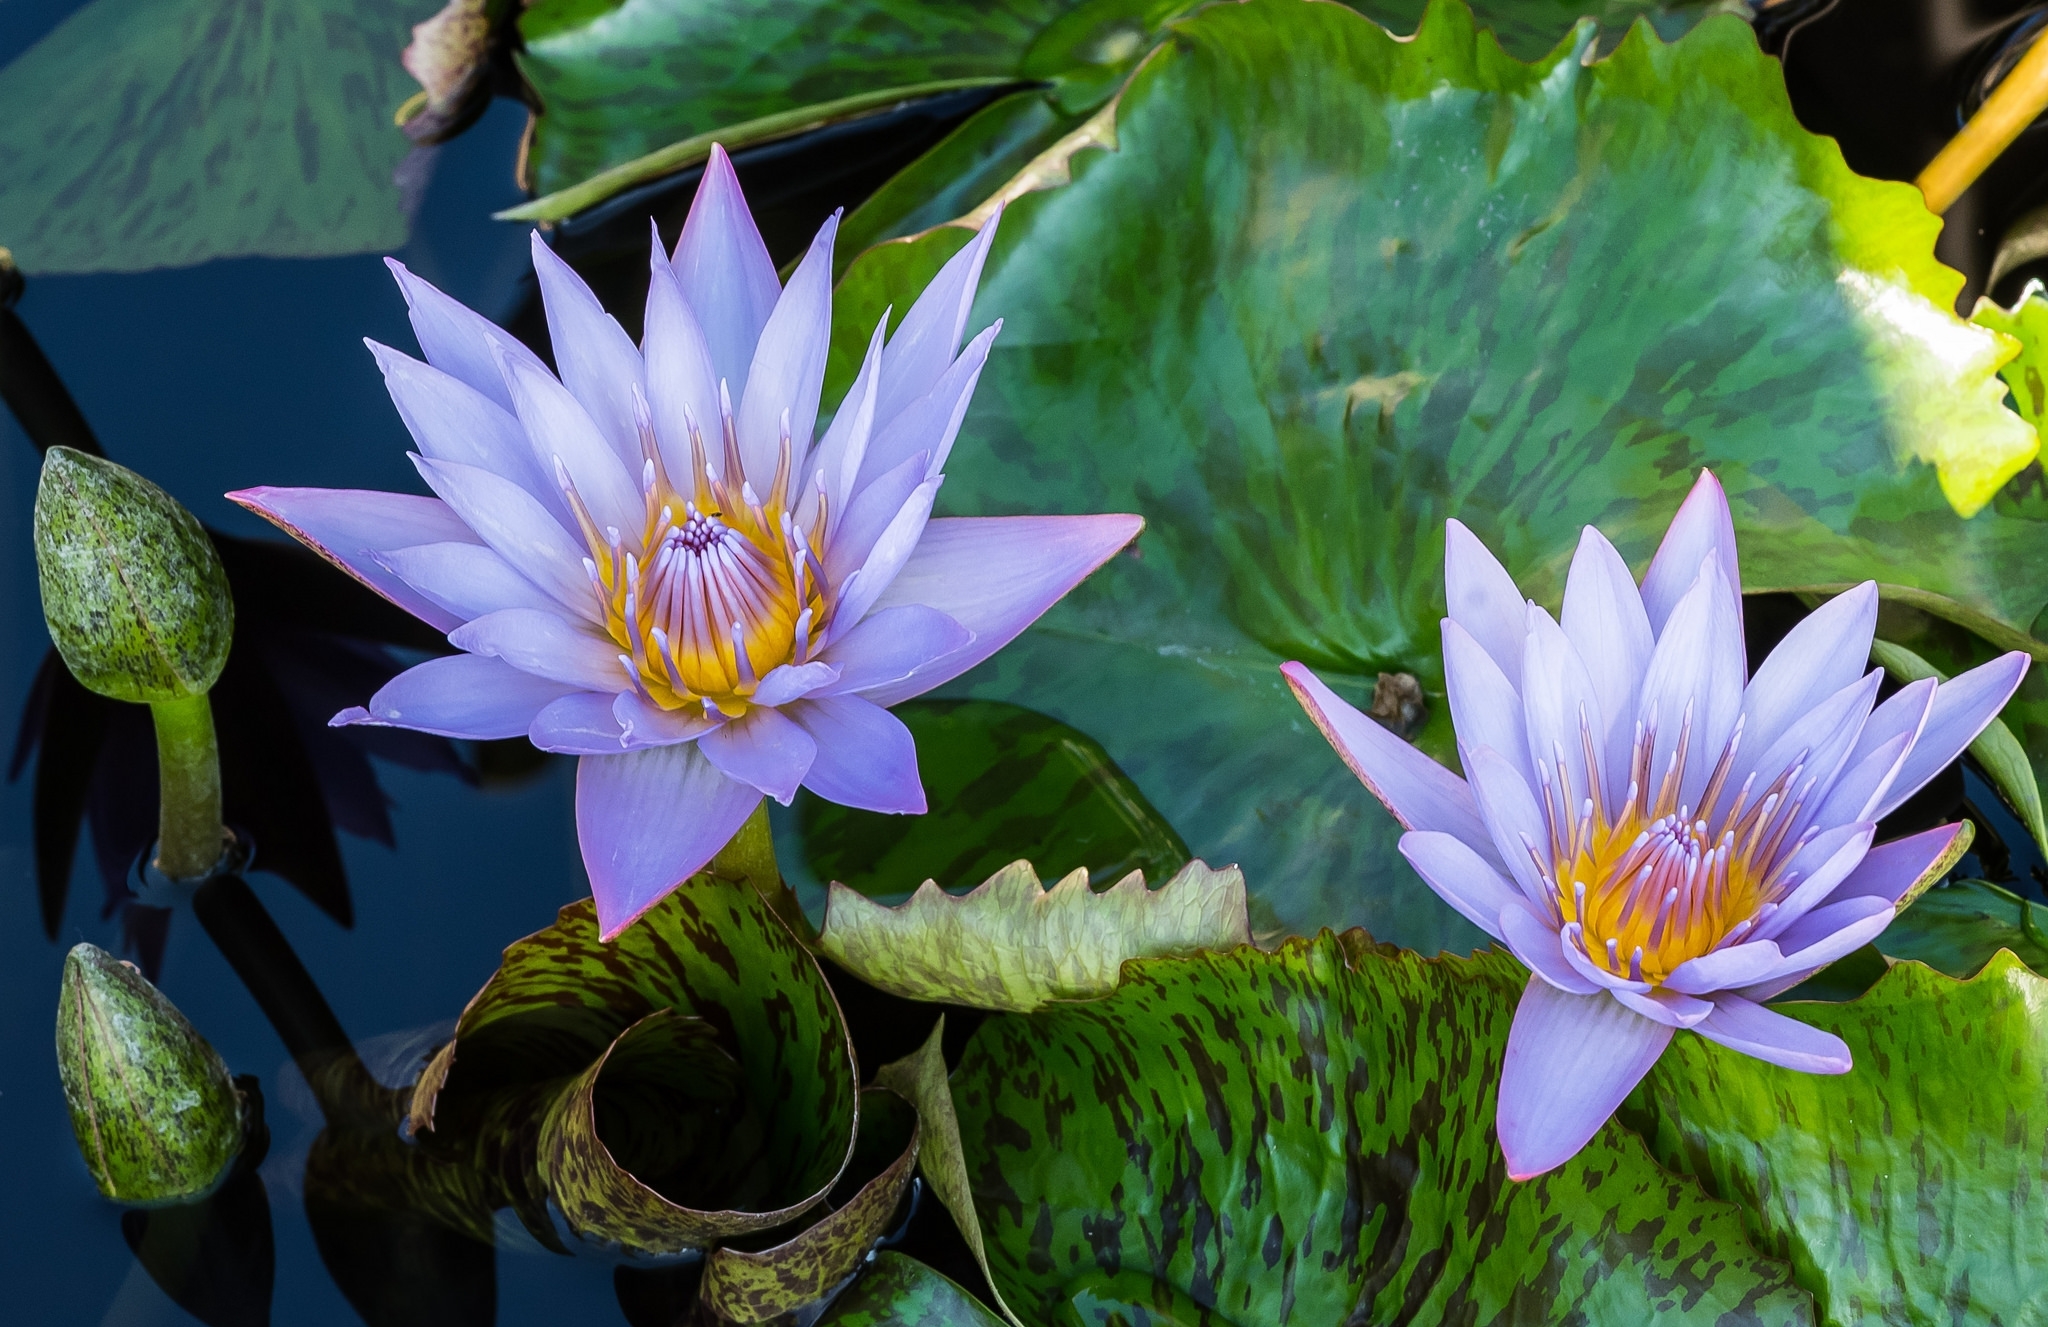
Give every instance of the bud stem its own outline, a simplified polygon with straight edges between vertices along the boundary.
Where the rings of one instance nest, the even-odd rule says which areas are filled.
[[[209,695],[203,694],[151,702],[159,755],[160,823],[156,870],[175,880],[193,880],[208,876],[220,862],[224,848],[218,755]]]

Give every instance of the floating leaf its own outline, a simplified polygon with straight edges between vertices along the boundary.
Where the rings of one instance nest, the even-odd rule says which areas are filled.
[[[982,1306],[974,1297],[944,1275],[910,1257],[891,1251],[883,1251],[855,1285],[835,1300],[818,1327],[999,1327],[1002,1321]]]
[[[1639,25],[1606,59],[1586,66],[1570,46],[1531,66],[1508,60],[1457,3],[1439,3],[1405,43],[1336,5],[1256,0],[1209,6],[1179,20],[1109,105],[1114,130],[1066,160],[1070,182],[1012,198],[971,318],[1005,318],[939,499],[948,514],[1119,509],[1147,517],[1140,557],[1116,559],[952,693],[1026,702],[1095,737],[1200,857],[1245,865],[1259,912],[1291,930],[1355,923],[1419,948],[1468,947],[1480,937],[1425,890],[1393,851],[1398,829],[1316,737],[1276,674],[1280,661],[1303,659],[1362,707],[1378,672],[1414,674],[1433,708],[1419,745],[1448,758],[1439,649],[1444,518],[1464,519],[1538,599],[1554,607],[1582,525],[1598,524],[1640,569],[1699,467],[1711,465],[1731,493],[1751,590],[1836,588],[1871,578],[2004,644],[2043,648],[2026,633],[2048,599],[2048,503],[2016,485],[1969,521],[1958,517],[1928,456],[2016,467],[2036,444],[1983,356],[1951,378],[1929,377],[1925,365],[1997,340],[1948,314],[1961,278],[1932,259],[1937,222],[1910,186],[1861,179],[1793,117],[1779,68],[1737,19],[1714,17],[1668,46]],[[968,239],[948,226],[861,255],[840,283],[829,396],[849,379],[876,321]]]
[[[907,998],[1026,1013],[1056,1000],[1093,998],[1114,991],[1126,960],[1230,948],[1251,942],[1243,875],[1235,868],[1215,870],[1195,860],[1158,889],[1147,889],[1142,873],[1134,871],[1102,893],[1090,889],[1087,871],[1079,867],[1046,890],[1029,861],[1015,861],[966,894],[950,895],[929,879],[901,907],[884,907],[835,882],[831,889],[819,948],[834,962],[873,986]]]
[[[407,25],[430,14],[433,0],[92,0],[0,72],[0,120],[14,127],[0,145],[0,234],[30,272],[130,271],[241,255],[316,256],[395,248],[407,238],[407,218],[394,172],[409,147],[391,117],[411,89],[395,53],[405,44]]]
[[[1629,1117],[1664,1164],[1699,1177],[1709,1190],[1736,1203],[1754,1244],[1791,1263],[1801,1284],[1815,1293],[1823,1321],[1845,1327],[1910,1322],[2038,1322],[2048,1281],[2048,1249],[2016,1232],[2037,1230],[2048,1217],[2048,1034],[2048,982],[2005,953],[1969,982],[1959,982],[1914,963],[1899,964],[1867,994],[1852,1003],[1779,1006],[1847,1041],[1857,1067],[1845,1076],[1808,1075],[1780,1069],[1687,1035],[1678,1036],[1631,1102]]]
[[[465,1009],[452,1040],[429,1063],[414,1094],[410,1121],[426,1146],[474,1159],[539,1240],[559,1247],[552,1212],[578,1240],[630,1254],[672,1254],[783,1225],[823,1203],[849,1161],[856,1129],[855,1071],[847,1029],[817,964],[729,857],[722,856],[611,943],[599,941],[593,906],[587,899],[564,908],[554,925],[509,947],[499,971]]]
[[[2048,973],[2048,908],[1984,880],[1958,879],[1926,892],[1879,936],[1878,949],[1893,959],[1914,960],[1955,978],[1975,977],[2000,950],[2009,950],[2036,972]]]
[[[1783,1264],[1752,1249],[1734,1209],[1657,1166],[1636,1136],[1611,1123],[1567,1166],[1525,1184],[1508,1181],[1492,1128],[1502,1049],[1526,972],[1505,956],[1430,960],[1379,946],[1357,931],[1254,950],[1133,963],[1111,997],[988,1020],[969,1044],[953,1081],[965,1158],[997,1283],[1029,1322],[1146,1321],[1253,1327],[1338,1323],[1812,1323],[1811,1304]]]

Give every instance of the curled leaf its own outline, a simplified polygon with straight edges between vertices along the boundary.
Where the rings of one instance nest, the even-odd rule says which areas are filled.
[[[990,1313],[964,1289],[939,1272],[914,1259],[893,1251],[882,1251],[862,1278],[835,1301],[818,1327],[1000,1327],[1002,1320]]]
[[[1029,862],[1018,860],[963,896],[948,895],[929,879],[901,907],[886,908],[837,883],[832,886],[819,948],[842,967],[883,990],[909,998],[1025,1013],[1055,1000],[1091,998],[1115,990],[1121,966],[1129,959],[1229,948],[1251,942],[1243,875],[1234,867],[1217,870],[1192,861],[1158,890],[1148,890],[1141,872],[1134,871],[1100,894],[1090,889],[1086,869],[1077,869],[1046,890]]]

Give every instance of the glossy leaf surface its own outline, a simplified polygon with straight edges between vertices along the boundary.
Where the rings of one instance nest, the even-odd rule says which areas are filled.
[[[837,1299],[820,1323],[820,1327],[999,1327],[1001,1321],[953,1281],[917,1260],[892,1251],[883,1251],[855,1285]]]
[[[1954,978],[1973,978],[2000,950],[2008,950],[2036,972],[2048,972],[2048,908],[1984,880],[1958,879],[1926,892],[1885,931],[1877,944],[1882,953],[1894,959],[1917,961]]]

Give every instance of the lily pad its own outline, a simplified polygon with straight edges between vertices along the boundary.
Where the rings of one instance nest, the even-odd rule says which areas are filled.
[[[846,1024],[816,962],[724,855],[609,945],[599,940],[593,905],[586,899],[563,909],[555,925],[509,947],[499,971],[465,1009],[452,1040],[431,1060],[413,1096],[410,1124],[428,1148],[473,1159],[539,1240],[563,1248],[554,1220],[581,1242],[631,1255],[679,1253],[783,1225],[823,1203],[852,1156],[856,1124],[855,1069]]]
[[[248,255],[308,257],[396,248],[409,231],[403,192],[393,175],[410,146],[391,118],[413,88],[397,57],[410,25],[433,12],[433,0],[249,0],[226,6],[207,0],[92,0],[0,72],[0,120],[13,127],[0,143],[0,236],[30,272],[130,271]]]
[[[1250,0],[1181,17],[1061,163],[1068,182],[1013,191],[971,316],[1004,319],[939,500],[950,514],[1129,509],[1147,517],[1147,535],[951,693],[1026,703],[1094,736],[1201,858],[1244,865],[1259,926],[1359,925],[1422,950],[1477,942],[1394,855],[1397,828],[1310,730],[1276,673],[1284,659],[1308,661],[1361,706],[1379,672],[1414,674],[1433,713],[1420,745],[1448,757],[1439,650],[1444,518],[1471,525],[1534,597],[1555,607],[1581,526],[1598,524],[1640,568],[1700,466],[1713,466],[1732,496],[1749,589],[1823,589],[1871,578],[2000,642],[2043,649],[2027,632],[2048,599],[2048,501],[2016,486],[1964,519],[2038,445],[1993,371],[2013,346],[1949,313],[1961,278],[1932,259],[1937,222],[1910,186],[1861,179],[1793,117],[1779,68],[1737,18],[1713,17],[1670,45],[1639,24],[1608,57],[1588,66],[1569,45],[1530,66],[1509,59],[1460,3],[1435,4],[1410,42],[1332,4]],[[898,308],[969,236],[951,225],[862,254],[839,283],[832,380],[843,385],[884,306]]]
[[[1130,959],[1230,948],[1251,942],[1243,875],[1233,867],[1218,871],[1196,860],[1155,890],[1137,870],[1102,892],[1092,891],[1085,868],[1078,868],[1047,890],[1029,861],[1017,861],[964,895],[950,895],[929,879],[906,903],[891,909],[834,883],[819,947],[832,961],[869,984],[905,998],[1025,1013],[1058,1000],[1096,997],[1115,990],[1123,964]]]
[[[2048,1035],[2048,983],[2008,953],[1995,956],[1975,979],[1961,983],[1916,963],[1898,963],[1870,992],[1852,1003],[1778,1006],[1845,1039],[1857,1066],[1844,1076],[1806,1075],[1770,1066],[1690,1036],[1678,1037],[1632,1099],[1629,1117],[1665,1165],[1698,1176],[1710,1191],[1735,1203],[1756,1246],[1791,1263],[1800,1283],[1816,1295],[1823,1321],[1844,1327],[1927,1321],[2030,1323],[2042,1321],[2048,1254],[2035,1239],[2007,1237],[2048,1221]]]
[[[965,1290],[939,1272],[910,1257],[891,1251],[882,1251],[862,1278],[833,1304],[818,1327],[1000,1327],[1002,1320],[989,1312]]]
[[[1877,947],[1890,958],[1916,961],[1954,978],[1975,977],[2001,951],[2009,951],[2037,973],[2048,973],[2048,907],[1983,880],[1958,879],[1926,892],[1881,935]]]
[[[1378,945],[1357,931],[1256,950],[1133,963],[1114,996],[989,1020],[969,1044],[952,1083],[967,1166],[997,1285],[1028,1322],[1145,1322],[1272,1327],[1352,1321],[1419,1323],[1813,1323],[1811,1303],[1786,1265],[1753,1249],[1734,1208],[1658,1167],[1637,1137],[1610,1123],[1571,1164],[1529,1183],[1509,1182],[1493,1132],[1494,1094],[1509,1022],[1527,974],[1506,956],[1429,960]]]

